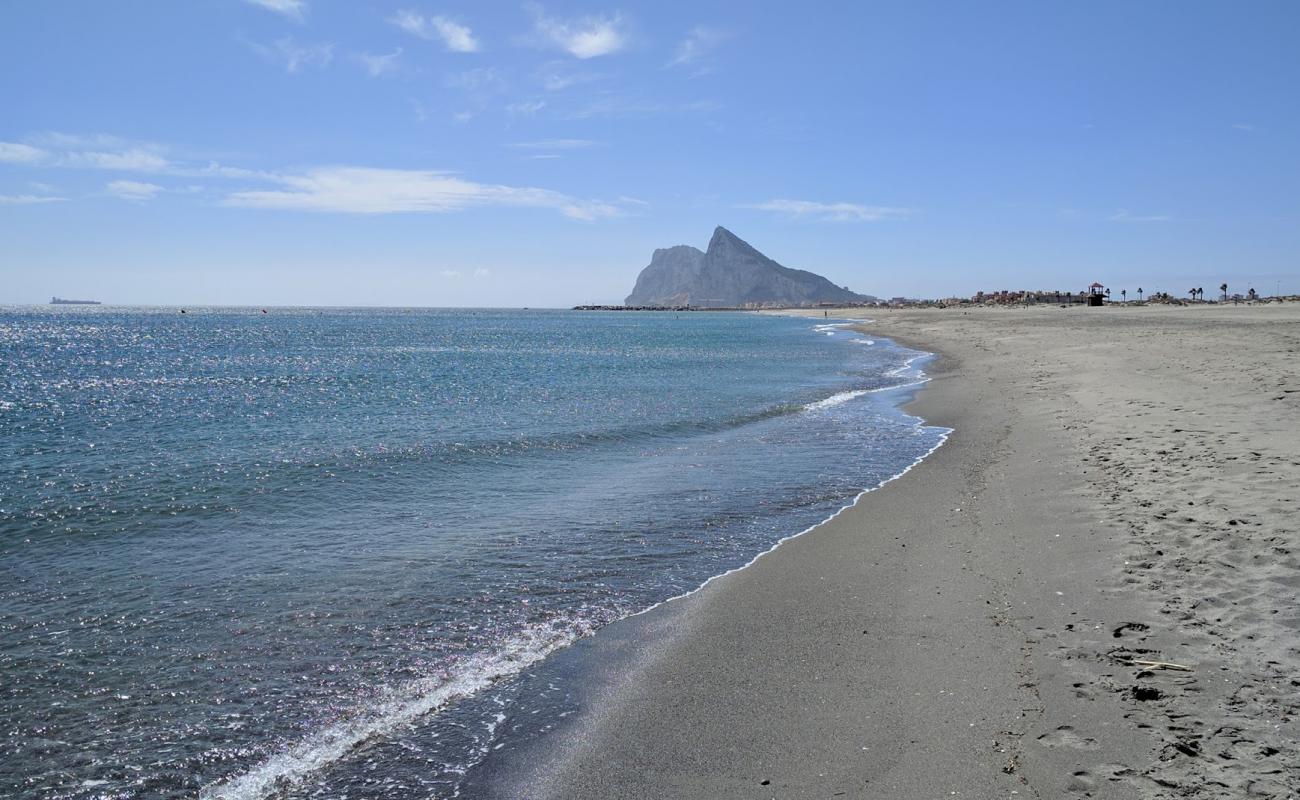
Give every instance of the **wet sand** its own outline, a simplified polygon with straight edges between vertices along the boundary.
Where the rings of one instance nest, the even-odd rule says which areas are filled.
[[[979,797],[1293,797],[1300,791],[1300,515],[1300,305],[1209,308],[1000,309],[876,312],[866,331],[940,354],[930,383],[908,410],[954,431],[947,443],[908,475],[862,497],[854,508],[696,594],[613,628],[612,641],[637,628],[636,666],[620,673],[556,755],[534,765],[513,795],[558,798]]]

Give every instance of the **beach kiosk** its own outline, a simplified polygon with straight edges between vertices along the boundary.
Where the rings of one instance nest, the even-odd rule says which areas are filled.
[[[1098,282],[1093,282],[1089,287],[1086,297],[1086,302],[1087,306],[1103,306],[1105,297],[1104,286]]]

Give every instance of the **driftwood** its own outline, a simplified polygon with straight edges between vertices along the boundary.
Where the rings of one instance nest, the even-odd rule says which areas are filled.
[[[1193,668],[1188,666],[1170,662],[1139,659],[1130,659],[1130,663],[1140,666],[1153,669],[1166,669],[1191,672]]]

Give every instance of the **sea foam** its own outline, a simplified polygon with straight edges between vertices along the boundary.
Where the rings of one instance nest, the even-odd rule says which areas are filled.
[[[471,656],[443,674],[427,677],[395,688],[386,693],[386,697],[370,707],[358,710],[356,718],[330,725],[242,774],[221,782],[204,787],[200,792],[200,800],[260,800],[301,782],[314,773],[343,758],[366,741],[391,734],[402,726],[441,709],[453,701],[474,695],[504,679],[518,674],[553,652],[591,633],[593,626],[581,621],[542,623],[512,635],[494,651]],[[498,716],[493,727],[503,719]]]

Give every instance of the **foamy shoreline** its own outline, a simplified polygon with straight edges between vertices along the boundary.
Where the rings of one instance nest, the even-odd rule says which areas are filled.
[[[612,695],[563,757],[537,769],[529,797],[937,796],[1181,796],[1287,795],[1296,791],[1297,731],[1290,683],[1300,666],[1295,627],[1294,487],[1298,482],[1300,309],[1243,307],[1202,309],[1034,309],[879,313],[865,329],[941,355],[933,380],[908,410],[957,431],[904,481],[893,481],[829,521],[682,602],[637,677]]]

